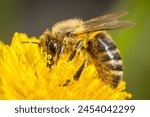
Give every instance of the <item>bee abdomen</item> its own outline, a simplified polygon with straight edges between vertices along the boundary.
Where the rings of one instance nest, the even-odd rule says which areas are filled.
[[[115,43],[112,40],[112,39],[105,34],[101,33],[100,33],[94,37],[94,38],[89,41],[88,42],[87,51],[88,51],[92,58],[99,75],[103,82],[104,81],[107,85],[108,83],[111,87],[116,88],[121,80],[122,78],[123,73],[122,62],[119,51],[116,47]]]

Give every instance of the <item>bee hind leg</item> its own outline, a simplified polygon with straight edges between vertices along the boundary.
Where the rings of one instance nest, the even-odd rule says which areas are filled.
[[[68,86],[71,81],[70,79],[67,79],[65,84],[62,85],[63,87]]]
[[[71,53],[69,57],[68,62],[70,61],[75,57],[77,50],[81,48],[83,46],[81,46],[83,41],[81,40],[79,41],[78,41],[74,49]]]
[[[81,66],[79,68],[74,75],[73,78],[75,81],[78,81],[85,67],[86,61],[86,59],[85,59]],[[61,86],[65,87],[63,86],[68,86],[68,84],[72,81],[69,79],[65,81],[67,82]]]
[[[74,75],[74,77],[73,75],[74,80],[78,81],[81,75],[83,70],[84,70],[86,61],[85,59],[84,61],[77,71]]]

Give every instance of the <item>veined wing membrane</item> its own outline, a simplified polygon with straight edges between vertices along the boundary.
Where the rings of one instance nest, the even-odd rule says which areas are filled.
[[[76,30],[73,34],[79,34],[92,32],[96,31],[109,30],[119,29],[131,26],[133,26],[135,23],[127,21],[121,21],[113,20],[115,21],[100,24],[95,24],[88,26],[90,25],[85,25],[84,28]]]
[[[83,23],[83,25],[87,25],[100,24],[113,21],[120,17],[125,15],[129,13],[126,11],[118,11],[116,12],[115,12],[101,16],[88,20]]]

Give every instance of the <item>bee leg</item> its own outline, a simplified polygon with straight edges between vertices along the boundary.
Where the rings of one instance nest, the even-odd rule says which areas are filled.
[[[81,40],[79,41],[78,41],[75,47],[75,48],[71,53],[69,57],[68,62],[70,61],[75,57],[76,53],[77,50],[80,49],[83,41]]]
[[[69,79],[67,79],[65,84],[61,85],[64,87],[64,86],[68,86],[68,84],[72,81]]]
[[[54,62],[53,58],[49,59],[48,57],[47,59],[47,68],[48,66],[51,70],[51,66],[55,63]]]
[[[74,75],[74,77],[73,75],[74,80],[78,81],[83,70],[85,66],[86,60],[84,60],[84,61],[80,67]]]
[[[56,65],[58,61],[63,52],[64,48],[64,46],[61,46],[58,51],[57,56],[56,63]]]

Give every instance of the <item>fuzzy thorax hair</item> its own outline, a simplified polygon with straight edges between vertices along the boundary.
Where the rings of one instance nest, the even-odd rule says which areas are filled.
[[[52,36],[56,38],[56,37],[59,38],[65,38],[63,37],[67,35],[66,34],[73,32],[77,29],[81,27],[82,27],[82,20],[78,19],[74,18],[76,19],[70,19],[56,23],[52,28],[51,35],[52,33]]]

